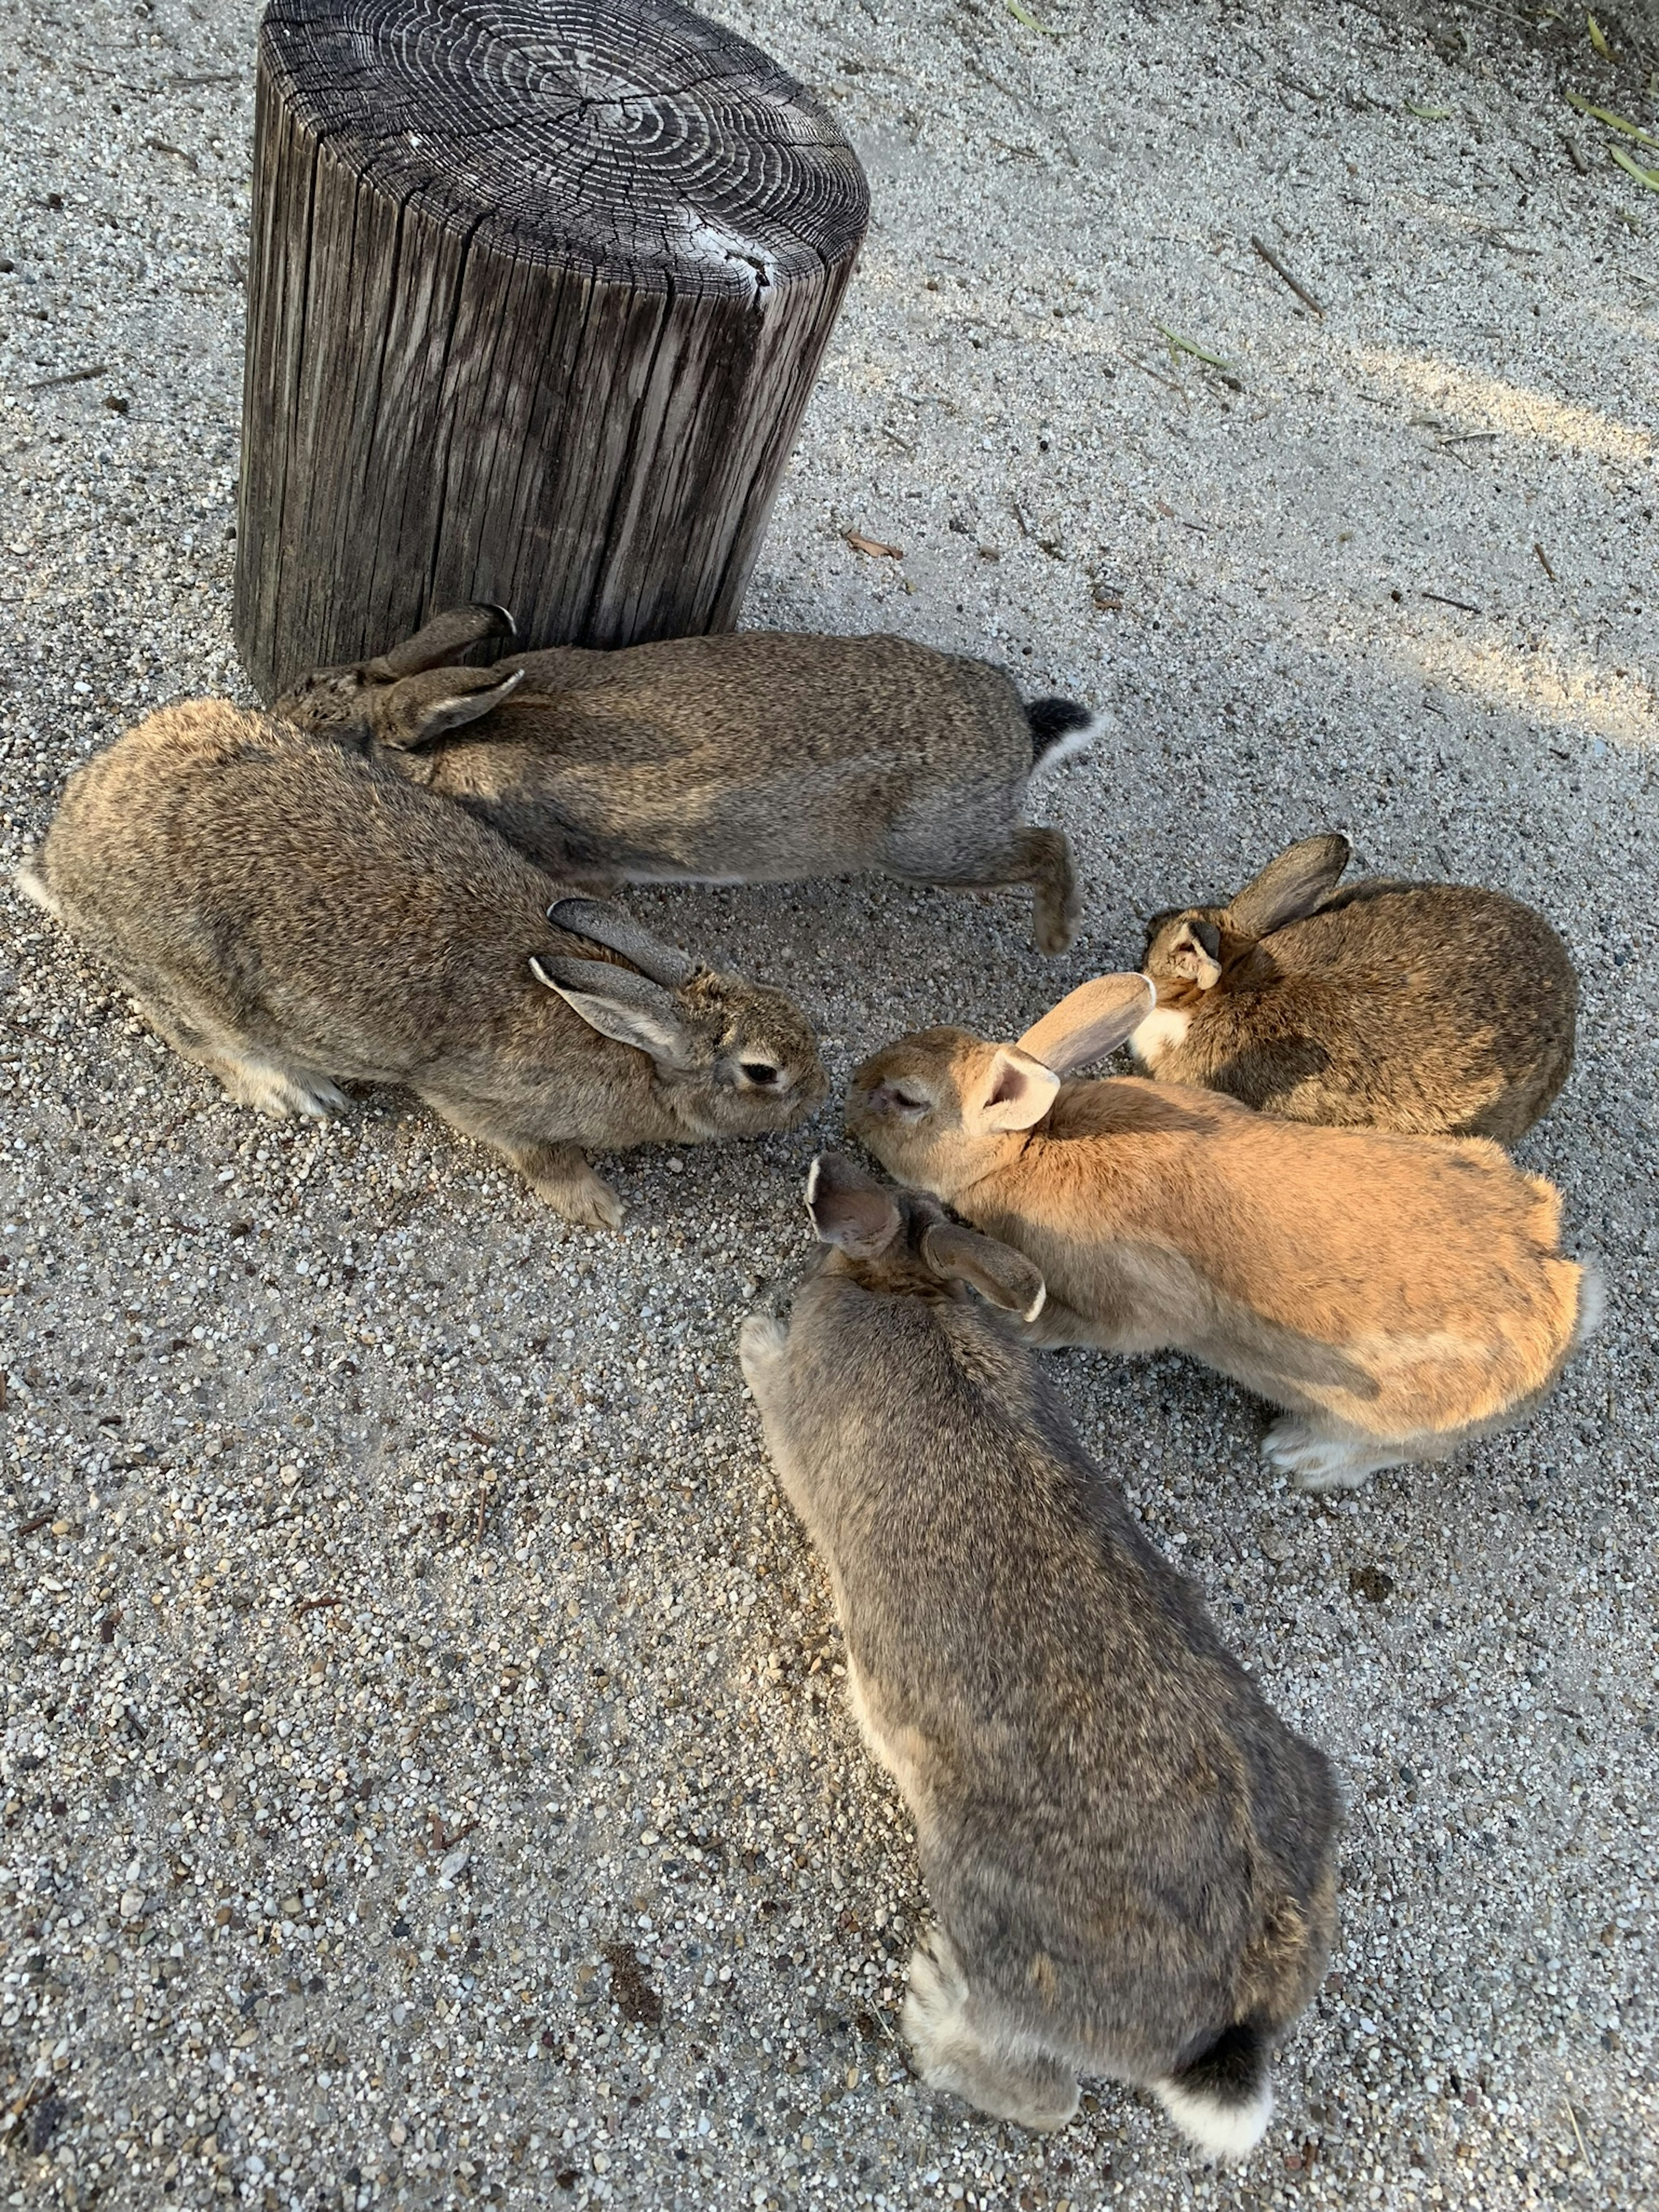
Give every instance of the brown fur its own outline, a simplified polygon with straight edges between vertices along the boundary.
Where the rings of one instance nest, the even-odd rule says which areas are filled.
[[[21,886],[113,963],[161,1036],[217,1075],[235,1097],[272,1112],[319,1113],[343,1103],[337,1081],[405,1084],[453,1125],[499,1151],[569,1218],[617,1226],[622,1210],[578,1149],[763,1133],[792,1125],[823,1096],[825,1082],[809,1024],[784,995],[701,969],[673,992],[655,989],[599,945],[549,924],[545,910],[563,890],[484,826],[413,787],[390,768],[275,720],[209,700],[165,709],[127,733],[72,777],[41,850],[21,873]],[[626,978],[664,1042],[662,1060],[602,1033],[531,970],[532,957],[580,975]],[[758,1090],[743,1070],[766,1064],[781,1079]]]
[[[404,775],[484,819],[538,862],[565,877],[604,881],[776,881],[865,871],[962,889],[1030,884],[1040,949],[1057,953],[1069,943],[1079,903],[1069,849],[1062,833],[1022,821],[1034,760],[1033,729],[1013,683],[997,667],[891,636],[848,637],[755,632],[667,641],[615,651],[557,648],[510,656],[486,670],[425,665],[419,639],[375,662],[317,672],[277,702],[276,712],[301,724],[380,746]],[[462,610],[431,625],[432,649],[453,653]]]
[[[1143,963],[1157,990],[1158,1012],[1130,1042],[1143,1066],[1160,1082],[1206,1085],[1276,1115],[1304,1121],[1491,1137],[1510,1146],[1547,1109],[1572,1065],[1577,983],[1561,939],[1535,911],[1497,891],[1462,886],[1367,880],[1333,895],[1348,848],[1335,836],[1289,848],[1228,906],[1187,908],[1153,918]],[[1311,854],[1324,865],[1294,867],[1297,856]]]
[[[827,1252],[795,1297],[789,1324],[757,1315],[744,1325],[740,1352],[781,1483],[830,1571],[846,1639],[850,1701],[872,1750],[909,1802],[938,1929],[917,1948],[902,2023],[925,2080],[1029,2127],[1060,2126],[1075,2108],[1079,2069],[1152,2086],[1206,2148],[1242,2152],[1266,2119],[1269,2054],[1318,1986],[1334,1927],[1336,1801],[1326,1760],[1280,1722],[1218,1637],[1198,1591],[1146,1540],[1115,1486],[1083,1448],[1039,1361],[1019,1343],[1011,1320],[1041,1297],[1042,1279],[1022,1255],[957,1226],[929,1200],[886,1192],[833,1154],[818,1164],[811,1199]],[[1245,2062],[1229,2087],[1203,2079],[1205,2057],[1231,2032]]]
[[[984,1119],[994,1088],[1036,1064],[953,1028],[917,1034],[875,1054],[855,1073],[847,1125],[890,1170],[1031,1257],[1048,1282],[1048,1299],[1031,1333],[1040,1343],[1086,1342],[1125,1352],[1181,1348],[1297,1415],[1269,1437],[1268,1455],[1311,1487],[1351,1483],[1389,1463],[1445,1457],[1467,1439],[1519,1417],[1550,1388],[1573,1346],[1584,1304],[1584,1269],[1559,1254],[1559,1196],[1548,1183],[1518,1172],[1495,1145],[1298,1125],[1257,1114],[1217,1093],[1128,1079],[1075,1082],[1032,1093],[1033,1125],[994,1129]]]

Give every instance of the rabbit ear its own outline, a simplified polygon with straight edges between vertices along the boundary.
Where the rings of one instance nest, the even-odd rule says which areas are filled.
[[[501,679],[493,670],[446,667],[403,678],[374,698],[372,710],[374,733],[382,744],[399,750],[414,750],[494,710],[523,682],[525,672],[518,669]]]
[[[644,1052],[659,1066],[675,1073],[688,1073],[699,1064],[696,1043],[681,1022],[672,995],[659,985],[612,963],[532,956],[529,965],[538,981],[558,994],[592,1029],[617,1042]]]
[[[418,632],[386,653],[364,664],[362,672],[374,681],[386,682],[434,668],[487,638],[501,635],[510,641],[516,640],[518,629],[507,610],[490,603],[475,603],[446,611],[431,618]]]
[[[843,1155],[827,1152],[814,1159],[805,1188],[805,1203],[819,1239],[856,1257],[874,1258],[890,1244],[902,1225],[902,1215],[890,1194]]]
[[[653,981],[673,990],[681,987],[697,973],[700,965],[678,949],[654,937],[629,913],[607,902],[585,896],[571,896],[557,900],[548,910],[548,919],[556,927],[617,952]]]
[[[981,1131],[1012,1132],[1032,1127],[1048,1113],[1060,1085],[1054,1073],[1018,1046],[1000,1046],[993,1054],[985,1091],[976,1109],[969,1106],[963,1119]]]
[[[1041,1272],[1030,1260],[1003,1243],[956,1224],[940,1222],[928,1228],[921,1240],[921,1255],[934,1273],[946,1279],[963,1280],[972,1285],[989,1304],[1019,1314],[1027,1323],[1036,1320],[1046,1299],[1046,1285]]]
[[[1201,916],[1184,919],[1159,949],[1161,956],[1176,975],[1195,981],[1200,990],[1212,989],[1220,977],[1221,933],[1215,924]]]
[[[1277,856],[1231,901],[1222,917],[1231,933],[1257,939],[1312,912],[1333,892],[1352,854],[1350,842],[1340,833],[1332,833],[1297,842]]]
[[[1022,1036],[1018,1048],[1060,1076],[1102,1056],[1121,1042],[1152,1009],[1156,997],[1154,987],[1139,973],[1122,973],[1097,978],[1071,993]]]

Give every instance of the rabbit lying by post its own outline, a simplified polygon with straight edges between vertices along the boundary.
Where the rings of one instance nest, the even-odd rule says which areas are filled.
[[[932,885],[975,888],[1030,884],[1038,948],[1056,954],[1070,943],[1080,902],[1064,833],[1023,821],[1030,778],[1091,742],[1097,719],[1075,702],[1052,699],[1025,704],[1000,669],[900,639],[758,632],[672,640],[612,651],[557,648],[518,654],[484,669],[453,665],[457,653],[512,626],[501,609],[475,605],[450,611],[388,653],[357,665],[314,672],[277,702],[274,712],[304,726],[375,744],[411,779],[481,817],[550,872],[601,886],[618,881],[768,882],[872,871]]]
[[[218,1077],[234,1098],[273,1114],[320,1115],[343,1103],[341,1080],[407,1085],[447,1121],[507,1157],[548,1203],[572,1221],[617,1228],[623,1209],[580,1149],[757,1134],[791,1127],[823,1097],[826,1084],[810,1024],[784,994],[705,969],[598,901],[571,897],[484,825],[415,787],[388,766],[275,720],[206,700],[157,712],[73,775],[43,845],[19,872],[20,887],[111,961],[161,1036]]]
[[[1335,833],[1290,846],[1225,906],[1171,910],[1151,921],[1143,968],[1157,989],[1157,1006],[1128,1038],[1132,1053],[1158,1081],[1211,1086],[1263,1111],[1299,1121],[1492,1138],[1511,1145],[1547,1109],[1571,1067],[1578,987],[1565,945],[1541,915],[1504,894],[1473,887],[1370,879],[1336,890],[1352,848]]]
[[[846,1159],[827,1153],[814,1164],[806,1201],[827,1255],[795,1297],[789,1324],[756,1314],[742,1325],[739,1353],[782,1486],[829,1569],[846,1641],[850,1703],[870,1747],[910,1805],[938,1929],[914,1954],[902,2025],[925,2080],[996,2118],[1053,2130],[1076,2111],[1079,2069],[1149,2087],[1184,2132],[1212,2156],[1248,2154],[1269,2118],[1271,2052],[1318,1988],[1334,1927],[1336,1799],[1327,1761],[1279,1720],[1217,1636],[1197,1592],[1140,1534],[1121,1497],[1084,1449],[1059,1399],[1006,1318],[1041,1310],[1043,1279],[1018,1251],[950,1222],[931,1200],[884,1191]]]
[[[1351,1487],[1390,1465],[1445,1459],[1464,1442],[1522,1418],[1546,1393],[1601,1310],[1600,1277],[1560,1255],[1559,1192],[1517,1170],[1495,1144],[1311,1126],[1261,1115],[1218,1093],[1130,1079],[1061,1081],[1120,1042],[1149,1012],[1152,986],[1139,975],[1102,977],[1072,994],[1015,1044],[997,1045],[949,1027],[912,1035],[869,1058],[854,1073],[847,1126],[890,1172],[1024,1253],[1043,1273],[1048,1295],[1029,1334],[1039,1344],[1087,1343],[1121,1352],[1182,1349],[1288,1410],[1266,1437],[1265,1456],[1307,1490]]]

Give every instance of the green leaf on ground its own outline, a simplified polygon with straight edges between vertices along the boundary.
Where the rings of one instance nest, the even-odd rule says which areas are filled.
[[[1048,36],[1058,35],[1052,28],[1041,21],[1017,0],[1004,0],[1008,12],[1024,27],[1042,35]]]
[[[1589,40],[1594,49],[1602,58],[1612,61],[1613,56],[1605,34],[1593,15],[1587,12],[1586,21]]]
[[[1422,119],[1437,121],[1453,119],[1453,111],[1448,109],[1431,107],[1408,99],[1403,104],[1408,112]]]
[[[1575,92],[1566,91],[1564,95],[1568,103],[1578,112],[1640,143],[1659,147],[1659,138],[1617,113],[1594,104]]]
[[[1659,170],[1649,170],[1641,166],[1621,147],[1614,146],[1609,149],[1613,160],[1623,169],[1649,189],[1659,192]]]

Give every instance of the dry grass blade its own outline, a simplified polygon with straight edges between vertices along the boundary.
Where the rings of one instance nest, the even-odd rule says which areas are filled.
[[[1158,322],[1153,325],[1164,338],[1173,358],[1185,355],[1216,369],[1232,389],[1242,391],[1244,387],[1236,370],[1224,359]]]
[[[1438,121],[1453,119],[1453,111],[1449,109],[1431,107],[1407,98],[1403,104],[1407,112],[1421,119]]]
[[[1059,35],[1052,27],[1042,22],[1017,0],[1005,0],[1005,4],[1009,13],[1024,27],[1041,35],[1050,37]]]
[[[1616,145],[1609,148],[1611,156],[1616,164],[1648,189],[1659,191],[1659,170],[1649,170],[1638,162],[1624,148]]]
[[[1618,113],[1592,103],[1580,94],[1567,90],[1564,94],[1565,99],[1576,111],[1642,144],[1659,147],[1659,138]]]

